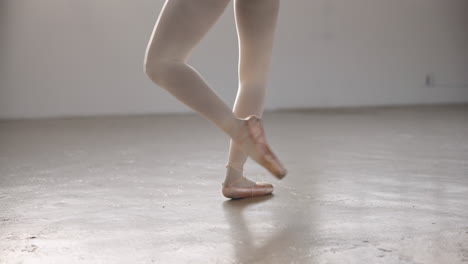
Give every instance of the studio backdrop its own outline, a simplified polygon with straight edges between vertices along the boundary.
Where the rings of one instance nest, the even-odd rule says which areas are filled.
[[[464,0],[283,0],[281,5],[265,104],[266,110],[293,108],[357,106],[468,102],[468,1]],[[143,72],[144,51],[164,0],[0,0],[0,57],[0,119],[24,118],[188,112],[192,111],[149,80]],[[233,106],[237,88],[238,47],[232,2],[219,21],[196,48],[189,62],[205,77],[207,81],[225,100],[228,105]]]

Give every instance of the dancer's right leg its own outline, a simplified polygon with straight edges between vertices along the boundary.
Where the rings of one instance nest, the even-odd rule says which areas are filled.
[[[234,115],[230,109],[214,90],[212,90],[200,74],[186,62],[191,52],[222,14],[230,0],[166,0],[154,27],[146,52],[144,62],[145,72],[152,81],[169,92],[179,100],[212,122],[232,137],[237,133],[241,123]]]

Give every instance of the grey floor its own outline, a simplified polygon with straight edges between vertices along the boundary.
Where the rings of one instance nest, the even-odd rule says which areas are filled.
[[[290,173],[280,182],[250,159],[245,168],[246,176],[258,181],[269,181],[275,185],[274,194],[260,198],[240,200],[228,200],[221,195],[221,183],[224,177],[229,138],[208,121],[196,115],[173,115],[0,122],[0,263],[444,263],[468,263],[468,106],[436,106],[318,111],[266,112],[263,119],[268,141]]]

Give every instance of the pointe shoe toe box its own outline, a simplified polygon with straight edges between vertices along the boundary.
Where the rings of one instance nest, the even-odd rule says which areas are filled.
[[[268,145],[264,131],[264,129],[260,118],[254,115],[251,115],[246,118],[245,119],[248,133],[248,137],[241,140],[241,146],[244,141],[247,141],[253,144],[253,148],[246,150],[245,153],[264,167],[277,178],[281,179],[285,177],[287,173],[287,171],[281,162]]]

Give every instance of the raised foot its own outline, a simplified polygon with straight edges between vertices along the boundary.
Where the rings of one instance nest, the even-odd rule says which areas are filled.
[[[250,115],[243,120],[243,130],[240,136],[233,139],[240,147],[243,152],[265,168],[272,174],[279,179],[282,179],[287,173],[287,171],[268,145],[262,124],[261,119],[254,115]]]

